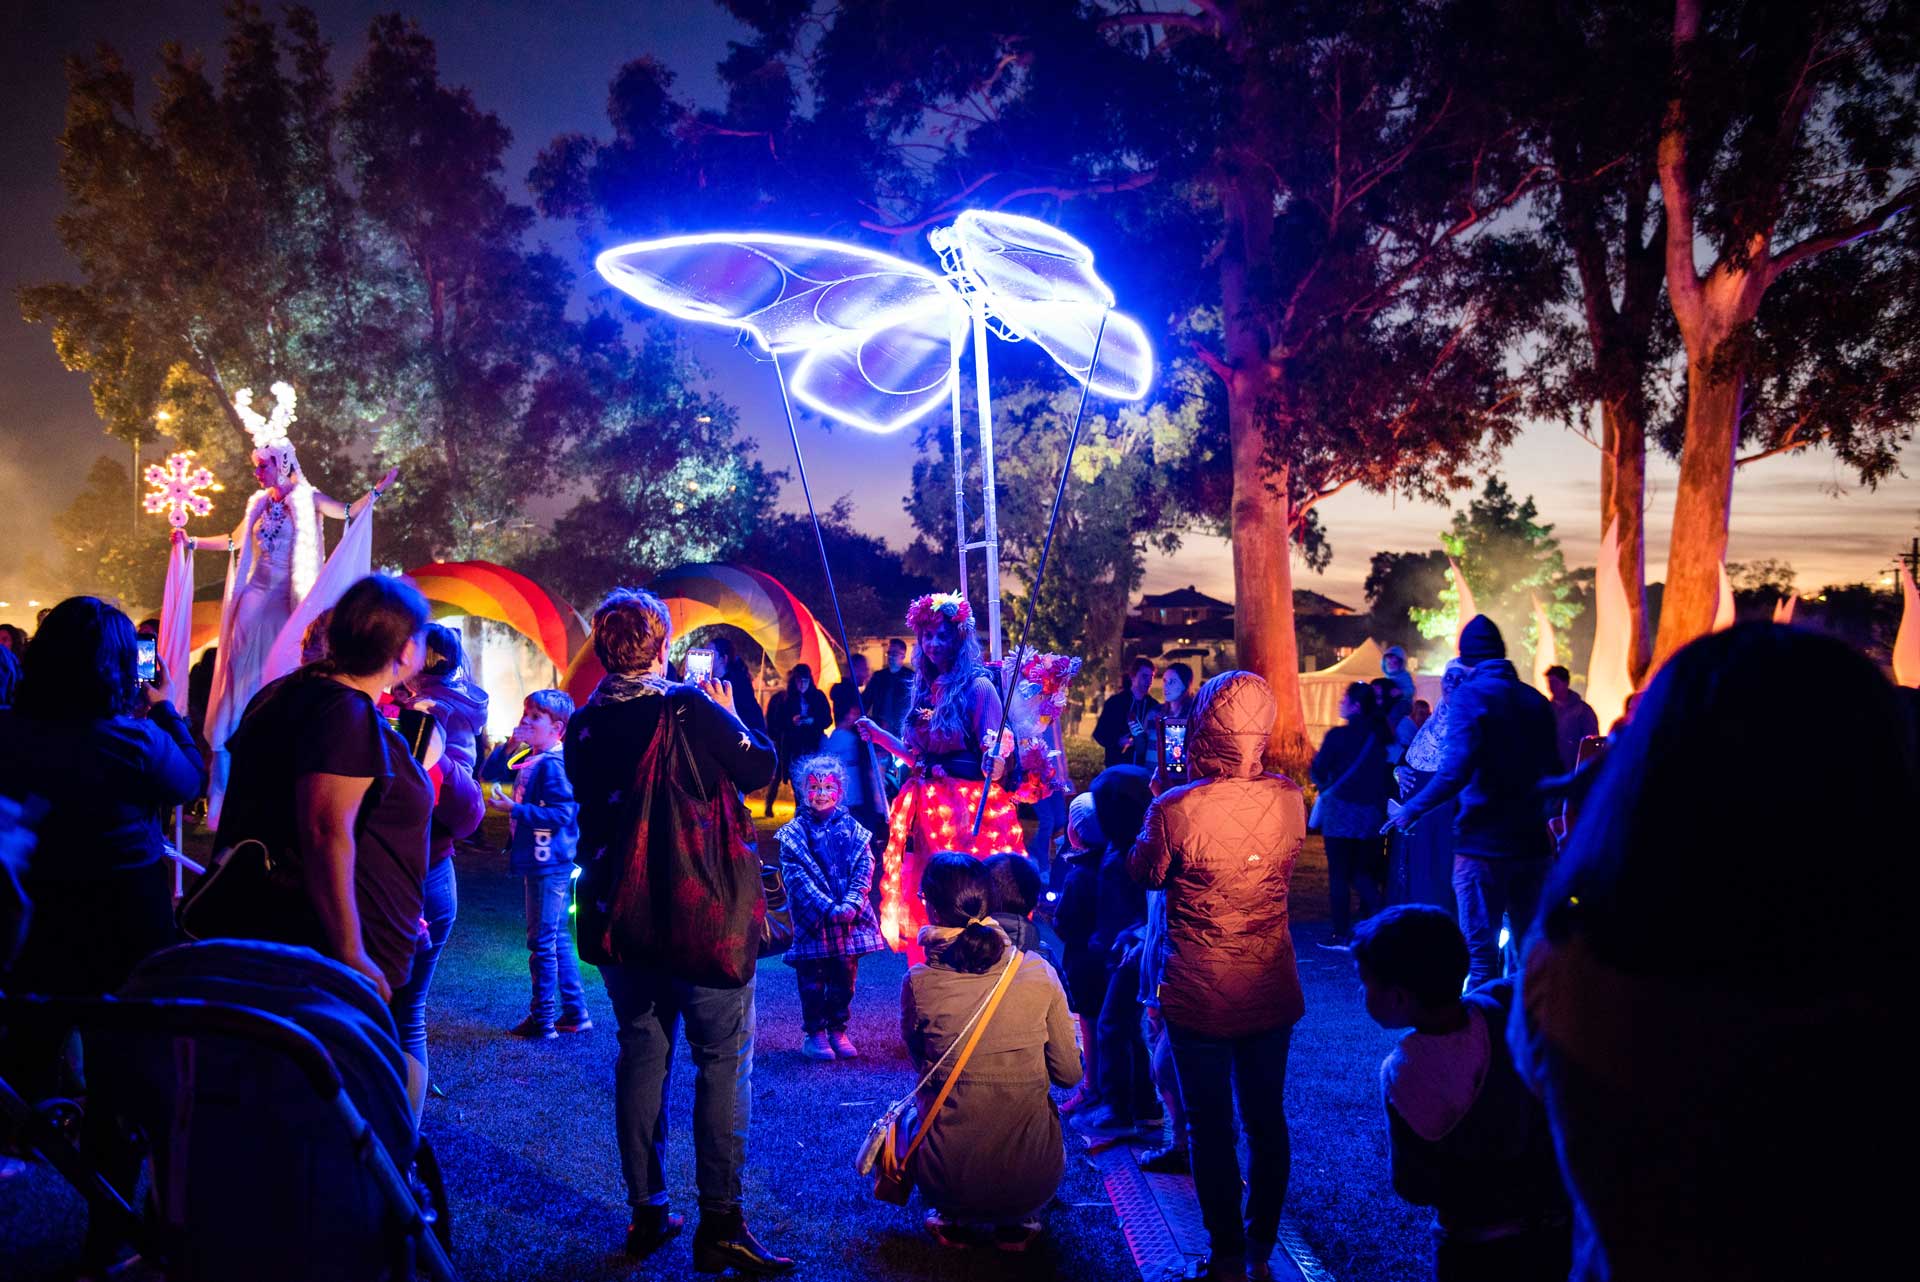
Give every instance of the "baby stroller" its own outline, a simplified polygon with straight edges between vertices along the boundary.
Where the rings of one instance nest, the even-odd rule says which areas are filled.
[[[446,1251],[447,1206],[434,1161],[413,1127],[403,1061],[390,1015],[370,986],[353,971],[306,948],[242,940],[218,940],[173,947],[143,961],[118,996],[90,1001],[17,996],[4,1002],[7,1023],[34,1017],[77,1027],[88,1036],[90,1085],[148,1138],[152,1175],[148,1221],[129,1235],[170,1278],[207,1282],[269,1278],[337,1282],[423,1277],[455,1282]],[[112,1191],[68,1149],[45,1155],[109,1218],[115,1218]]]

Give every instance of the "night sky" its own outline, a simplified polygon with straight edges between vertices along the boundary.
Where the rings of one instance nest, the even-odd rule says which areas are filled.
[[[95,455],[125,450],[99,430],[82,376],[63,371],[46,330],[21,321],[13,290],[73,272],[52,226],[61,206],[56,141],[64,111],[63,57],[105,40],[136,68],[152,71],[161,42],[174,38],[218,61],[222,22],[219,0],[131,3],[93,0],[11,3],[0,78],[6,128],[0,135],[0,198],[6,203],[0,270],[9,297],[0,317],[0,547],[0,584],[19,553],[48,548],[47,519],[71,501]],[[614,69],[633,57],[652,53],[677,70],[680,90],[711,102],[720,92],[713,68],[736,29],[730,18],[706,0],[651,0],[622,4],[549,0],[533,5],[487,0],[417,0],[402,7],[438,43],[442,80],[471,88],[480,107],[496,112],[514,130],[507,175],[523,200],[521,180],[537,150],[559,132],[603,133],[605,92]],[[1878,579],[1920,523],[1920,447],[1908,447],[1905,470],[1874,493],[1858,488],[1825,456],[1779,459],[1742,471],[1736,490],[1730,559],[1790,559],[1804,591],[1832,582]],[[1567,430],[1542,424],[1526,432],[1500,469],[1516,492],[1536,496],[1544,518],[1557,524],[1570,565],[1592,564],[1598,542],[1597,453]],[[1442,507],[1349,492],[1322,506],[1336,556],[1326,576],[1301,583],[1356,606],[1373,550],[1432,547],[1447,518]],[[909,532],[900,502],[910,478],[913,433],[877,440],[841,434],[811,437],[808,457],[819,498],[850,494],[865,527],[901,544]],[[1231,571],[1224,543],[1195,538],[1180,555],[1150,565],[1146,591],[1192,583],[1220,595],[1231,595]],[[337,79],[346,82],[371,17],[395,4],[312,0],[335,51]],[[1649,577],[1662,578],[1675,468],[1663,462],[1651,468]],[[770,466],[791,463],[775,401],[768,395],[739,401]],[[590,257],[569,226],[548,226],[541,234],[587,273]],[[729,353],[717,345],[706,359],[730,389],[746,381],[723,367]]]

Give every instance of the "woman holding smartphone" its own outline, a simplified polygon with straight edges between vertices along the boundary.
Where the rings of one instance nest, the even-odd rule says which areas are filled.
[[[1165,702],[1151,711],[1147,716],[1143,765],[1156,772],[1162,765],[1161,745],[1166,733],[1163,728],[1169,721],[1184,726],[1191,716],[1195,676],[1191,667],[1184,662],[1175,662],[1166,667],[1162,679]],[[1184,776],[1184,754],[1181,758],[1181,771]],[[1183,777],[1167,782],[1184,782]]]

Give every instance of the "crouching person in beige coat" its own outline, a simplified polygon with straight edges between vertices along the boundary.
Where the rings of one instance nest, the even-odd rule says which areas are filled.
[[[1048,1088],[1078,1085],[1082,1069],[1066,997],[1054,969],[1038,955],[1018,953],[988,914],[988,881],[983,863],[963,854],[943,852],[930,859],[919,888],[930,923],[919,935],[928,960],[911,968],[901,994],[904,1041],[920,1073],[926,1074],[958,1040],[964,1046],[969,1021],[986,1002],[1008,964],[1018,968],[945,1102],[932,1111],[945,1076],[928,1080],[919,1095],[919,1115],[933,1114],[933,1125],[909,1162],[908,1173],[928,1206],[927,1227],[945,1246],[969,1245],[987,1236],[1003,1250],[1022,1251],[1040,1234],[1039,1210],[1054,1196],[1065,1170],[1062,1131]]]

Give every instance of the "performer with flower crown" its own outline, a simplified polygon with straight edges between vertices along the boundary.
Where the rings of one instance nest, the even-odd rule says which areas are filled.
[[[251,389],[237,391],[233,405],[253,440],[252,462],[260,490],[250,498],[240,525],[225,540],[196,540],[175,529],[173,537],[193,551],[212,549],[233,552],[225,585],[217,654],[204,731],[215,757],[209,788],[209,824],[216,827],[229,764],[224,744],[255,694],[265,684],[298,666],[299,642],[311,614],[331,604],[354,578],[365,573],[370,530],[344,539],[323,566],[321,516],[353,521],[391,485],[399,473],[395,468],[351,507],[315,489],[303,475],[287,431],[295,417],[295,391],[288,383],[274,383],[275,406],[269,417],[253,409]],[[308,611],[300,609],[317,591],[325,599]]]
[[[934,852],[957,851],[982,859],[1002,852],[1025,853],[1013,794],[993,785],[977,837],[972,828],[990,762],[992,778],[999,781],[1007,765],[999,694],[983,655],[970,604],[958,594],[933,594],[914,600],[905,618],[917,641],[911,708],[898,738],[867,717],[855,724],[861,737],[893,754],[909,767],[909,776],[891,808],[881,924],[889,943],[921,961],[918,933],[927,921],[917,895],[921,872]]]

